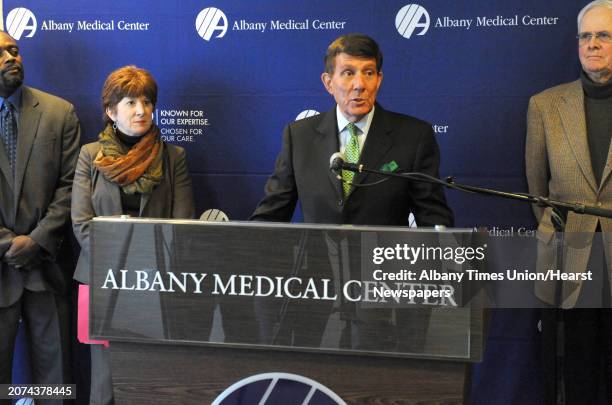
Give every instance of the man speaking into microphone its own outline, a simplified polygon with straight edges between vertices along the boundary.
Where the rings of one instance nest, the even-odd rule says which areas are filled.
[[[265,185],[265,196],[252,214],[251,220],[287,222],[291,220],[297,201],[301,203],[305,223],[407,226],[411,211],[419,227],[430,227],[436,225],[454,226],[453,214],[447,204],[442,187],[438,184],[393,178],[375,185],[367,186],[382,179],[381,175],[341,171],[341,182],[336,174],[329,170],[331,155],[341,152],[345,162],[362,165],[367,168],[386,171],[400,171],[418,172],[438,177],[439,169],[439,150],[431,125],[413,117],[384,110],[375,100],[383,78],[382,67],[383,57],[378,45],[372,38],[362,34],[346,34],[331,43],[324,58],[325,70],[321,76],[324,87],[335,98],[336,106],[327,112],[291,123],[284,129],[282,148],[277,158],[274,172]]]
[[[337,153],[342,154],[344,162],[378,170],[419,172],[438,177],[439,165],[439,151],[431,125],[415,118],[384,110],[375,100],[382,81],[382,54],[377,43],[371,38],[362,34],[347,34],[330,43],[324,58],[325,70],[321,77],[324,87],[335,98],[336,106],[327,112],[289,124],[284,130],[282,148],[277,158],[274,172],[265,185],[265,196],[252,214],[250,220],[286,222],[291,220],[297,201],[301,202],[304,219],[306,223],[409,226],[409,213],[413,213],[418,226],[429,227],[436,225],[453,226],[453,217],[441,185],[398,178],[385,179],[381,175],[346,171],[335,173],[330,170]],[[340,310],[342,320],[346,321],[340,346],[363,350],[379,350],[422,351],[429,314],[428,310],[398,311],[394,321],[390,311],[365,311],[359,306],[343,304]],[[271,343],[310,347],[319,347],[327,317],[312,318],[307,327],[300,328],[299,318],[305,313],[334,312],[321,303],[312,303],[310,309],[290,302],[287,311],[279,316],[283,329]],[[359,253],[340,252],[344,243],[326,238],[331,268],[349,268],[350,278],[359,278]],[[297,268],[305,268],[301,262]]]

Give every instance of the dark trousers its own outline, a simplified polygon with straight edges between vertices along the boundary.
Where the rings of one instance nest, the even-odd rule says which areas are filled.
[[[60,384],[68,381],[70,368],[68,342],[67,302],[65,298],[47,291],[35,292],[24,290],[20,299],[10,307],[0,308],[0,384],[10,384],[12,380],[12,374],[13,354],[20,318],[23,319],[27,334],[28,346],[31,356],[32,382],[36,384]],[[61,404],[60,400],[37,400],[37,404]],[[10,404],[11,400],[0,400],[0,404]]]
[[[607,265],[601,242],[600,233],[596,233],[596,238],[593,244],[591,254],[587,268],[593,272],[593,281],[583,283],[583,287],[575,308],[563,311],[564,357],[563,378],[567,405],[582,404],[598,404],[600,390],[606,392],[607,403],[612,405],[612,309],[610,309],[610,292]],[[600,387],[603,380],[604,387]]]
[[[608,404],[612,405],[612,309],[610,309],[610,288],[608,270],[599,233],[596,233],[587,269],[593,271],[593,281],[583,282],[581,292],[574,309],[562,310],[549,309],[543,311],[543,342],[544,364],[548,403],[555,404],[559,395],[564,395],[566,405],[599,404],[600,392],[604,392]],[[564,385],[558,387],[556,375],[561,370]],[[562,354],[562,362],[556,361],[556,354]],[[562,324],[557,323],[562,318]],[[558,325],[563,325],[561,329]]]
[[[593,309],[579,308],[564,311],[563,315],[564,319],[565,348],[564,353],[564,380],[566,400],[566,405],[583,404],[598,404],[602,374],[607,396],[607,403],[612,405],[612,309]]]
[[[90,405],[110,405],[114,404],[113,384],[111,370],[110,349],[98,344],[94,345],[90,345],[91,353],[91,370]]]

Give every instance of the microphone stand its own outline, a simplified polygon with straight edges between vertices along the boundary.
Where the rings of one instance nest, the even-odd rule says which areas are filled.
[[[371,173],[383,176],[404,178],[410,180],[426,182],[438,184],[447,188],[465,192],[498,197],[536,204],[541,207],[548,207],[552,208],[551,217],[555,231],[554,243],[557,259],[557,265],[558,269],[563,269],[563,257],[564,233],[567,215],[570,211],[578,214],[612,218],[612,210],[595,207],[579,203],[554,200],[546,197],[533,195],[525,193],[514,193],[455,183],[453,176],[449,176],[444,180],[422,173],[398,172],[391,172],[369,169],[360,164],[353,164],[340,161],[331,170],[341,169],[361,173]],[[563,373],[564,353],[561,349],[564,345],[564,329],[563,313],[560,309],[562,290],[562,281],[557,280],[555,286],[555,306],[550,310],[543,310],[540,314],[540,321],[543,346],[549,349],[541,351],[545,370],[553,369],[552,373],[547,373],[547,397],[564,400],[563,383]]]
[[[493,196],[521,201],[528,203],[536,204],[543,207],[551,207],[553,211],[553,222],[556,231],[561,232],[565,229],[565,219],[569,211],[580,214],[597,216],[601,217],[612,218],[612,210],[600,208],[579,203],[554,200],[546,197],[532,195],[525,193],[514,193],[461,184],[455,182],[452,176],[447,177],[444,181],[427,174],[415,172],[393,172],[370,169],[361,164],[352,164],[344,162],[338,162],[337,166],[330,169],[332,170],[339,169],[352,171],[358,173],[370,173],[388,177],[397,177],[405,179],[438,184],[450,189],[471,193]]]

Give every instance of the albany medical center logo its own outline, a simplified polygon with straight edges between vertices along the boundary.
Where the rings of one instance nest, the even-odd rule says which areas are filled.
[[[311,117],[319,114],[320,113],[316,110],[312,109],[308,109],[301,112],[296,116],[295,121],[301,120],[302,119]]]
[[[50,31],[63,32],[69,34],[76,32],[87,31],[123,31],[128,32],[149,31],[151,27],[151,23],[146,21],[121,19],[69,19],[64,16],[58,16],[54,14],[52,18],[47,18],[43,16],[38,19],[30,9],[22,7],[18,7],[10,10],[4,19],[2,0],[0,0],[0,29],[3,29],[16,40],[24,38],[32,38],[37,32]]]
[[[348,21],[336,19],[328,15],[320,16],[314,16],[305,18],[300,15],[299,17],[288,15],[282,18],[276,19],[260,19],[242,18],[238,16],[228,19],[226,15],[221,9],[214,7],[206,7],[198,12],[195,21],[195,28],[198,35],[204,40],[209,42],[213,39],[219,39],[224,37],[229,30],[237,34],[244,34],[248,35],[255,34],[278,33],[290,31],[295,31],[346,30]]]
[[[33,12],[26,8],[20,7],[11,10],[6,17],[5,30],[16,40],[20,40],[25,32],[25,38],[29,38],[33,37],[37,29],[37,21]]]
[[[281,403],[285,405],[315,405],[319,404],[334,405],[346,405],[345,401],[327,387],[316,381],[300,375],[281,372],[272,372],[250,376],[235,383],[221,393],[211,404],[216,405],[257,404],[274,404]]]
[[[424,35],[428,31],[430,24],[430,18],[429,14],[425,8],[416,4],[408,4],[400,9],[397,14],[395,20],[395,25],[400,35],[401,35],[405,38],[409,39],[418,27],[421,30],[415,35]]]
[[[561,18],[557,16],[543,15],[534,16],[528,13],[515,13],[511,15],[504,15],[500,14],[492,15],[482,15],[464,16],[457,18],[451,15],[435,16],[419,4],[407,4],[399,9],[395,17],[395,27],[400,35],[408,40],[414,36],[424,36],[430,29],[459,29],[466,30],[514,28],[520,27],[551,26],[558,25]]]
[[[211,7],[201,10],[197,16],[195,26],[200,37],[209,42],[215,32],[219,32],[215,38],[222,38],[226,34],[228,27],[228,21],[224,12],[217,8]]]

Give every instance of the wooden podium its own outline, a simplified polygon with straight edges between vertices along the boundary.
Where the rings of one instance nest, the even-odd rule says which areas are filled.
[[[458,272],[470,264],[418,256],[406,258],[410,248],[436,246],[451,249],[472,244],[470,230],[413,230],[405,228],[278,224],[243,222],[211,223],[192,221],[98,218],[92,220],[90,329],[92,338],[110,340],[115,397],[118,404],[304,404],[461,404],[467,401],[470,363],[481,361],[483,350],[483,311],[468,305],[478,293],[456,283],[418,279],[420,271]],[[243,381],[257,380],[257,374],[288,373],[289,377],[265,378],[249,385]],[[297,375],[301,381],[291,380],[290,375]],[[311,380],[323,386],[306,384]],[[406,274],[415,270],[417,277]]]

